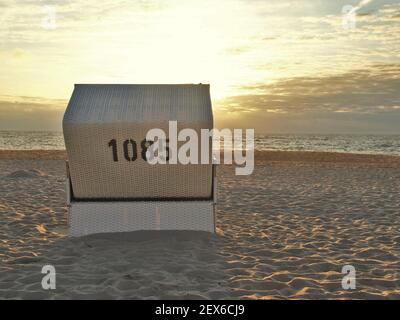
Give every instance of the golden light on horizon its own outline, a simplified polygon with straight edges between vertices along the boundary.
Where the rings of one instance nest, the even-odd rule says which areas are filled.
[[[323,113],[332,110],[343,110],[343,104],[329,108],[329,104],[346,103],[345,93],[358,90],[363,79],[356,79],[361,69],[376,74],[385,91],[384,77],[390,77],[386,69],[399,62],[400,49],[392,44],[399,40],[400,30],[395,18],[400,4],[379,4],[376,0],[365,6],[377,4],[368,15],[361,15],[354,30],[343,30],[341,7],[329,1],[313,4],[306,2],[275,1],[266,3],[262,1],[225,0],[218,1],[172,0],[167,2],[156,0],[129,2],[119,4],[106,0],[99,6],[93,1],[82,2],[72,1],[58,2],[54,6],[56,20],[53,28],[42,27],[46,13],[41,2],[5,2],[0,20],[0,57],[2,61],[0,77],[0,95],[19,97],[43,98],[43,106],[51,108],[46,100],[68,100],[76,83],[210,83],[214,106],[220,119],[229,117],[238,124],[245,116],[247,123],[257,123],[261,128],[271,117],[299,115],[310,118],[309,111],[319,109]],[[334,99],[328,95],[330,85],[336,86],[335,93],[343,95]],[[349,107],[347,114],[353,114],[356,107]],[[334,117],[341,113],[333,111],[329,115]],[[319,95],[325,95],[324,102],[320,101]],[[391,101],[382,112],[392,107]],[[340,83],[334,80],[338,77],[344,80]],[[4,100],[3,105],[8,105],[10,100]],[[313,107],[307,106],[311,98]],[[63,105],[57,103],[57,110]]]

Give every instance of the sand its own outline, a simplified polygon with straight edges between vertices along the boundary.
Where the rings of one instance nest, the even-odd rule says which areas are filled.
[[[288,299],[400,299],[400,157],[297,152],[260,152],[256,154],[257,164],[254,174],[247,177],[235,176],[233,166],[219,166],[218,173],[217,235],[200,232],[138,232],[90,236],[72,239],[67,236],[67,211],[65,205],[65,152],[59,151],[0,151],[0,298],[67,299],[72,298],[97,299],[210,299]],[[341,288],[341,269],[346,263],[356,267],[356,289],[347,291]],[[41,269],[46,264],[54,265],[57,273],[55,290],[43,290],[41,286]]]

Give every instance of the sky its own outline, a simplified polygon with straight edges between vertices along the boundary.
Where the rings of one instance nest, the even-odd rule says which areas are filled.
[[[400,133],[400,0],[268,0],[89,0],[85,1],[63,0],[0,0],[0,130],[61,130],[62,117],[75,83],[210,83],[216,127],[253,128],[259,133]]]

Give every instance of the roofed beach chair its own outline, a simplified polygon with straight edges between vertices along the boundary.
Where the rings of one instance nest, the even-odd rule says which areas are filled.
[[[169,134],[169,121],[177,121],[177,130],[188,128],[194,129],[200,138],[200,129],[213,129],[213,119],[209,85],[103,85],[77,84],[74,89],[63,119],[63,131],[68,158],[67,167],[67,200],[71,236],[79,236],[96,233],[121,232],[140,230],[190,230],[215,231],[215,216],[214,211],[216,191],[215,170],[211,160],[208,164],[151,164],[146,161],[146,148],[153,142],[145,140],[149,129],[158,128]],[[210,158],[213,153],[209,150]]]

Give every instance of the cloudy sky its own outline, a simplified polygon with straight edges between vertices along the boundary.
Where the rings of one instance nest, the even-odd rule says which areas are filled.
[[[216,122],[219,127],[252,127],[258,132],[361,133],[400,133],[400,1],[368,0],[168,0],[90,0],[86,1],[64,0],[0,0],[0,130],[61,130],[61,119],[75,83],[211,83]],[[353,8],[354,14],[348,13]]]

